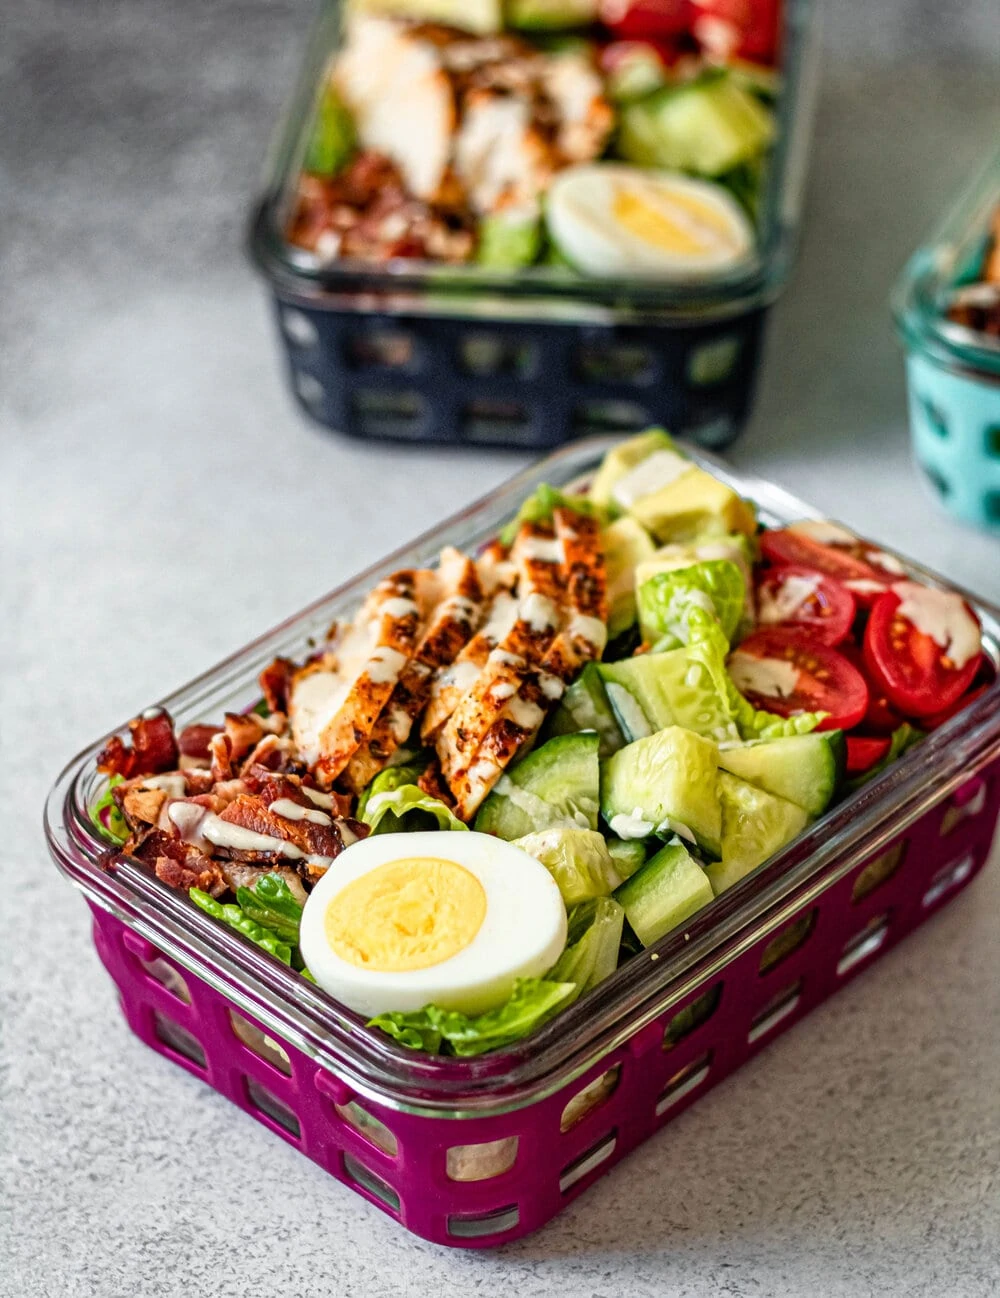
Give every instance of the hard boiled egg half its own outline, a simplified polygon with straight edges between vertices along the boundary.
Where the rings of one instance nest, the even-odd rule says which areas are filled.
[[[450,831],[376,835],[356,842],[339,855],[313,890],[304,907],[300,932],[301,953],[316,983],[350,1009],[369,1017],[385,1012],[417,1010],[430,1003],[471,1015],[487,1011],[507,1001],[517,978],[541,976],[556,962],[566,943],[567,919],[560,891],[546,868],[520,848],[486,834]]]
[[[673,173],[609,162],[572,166],[560,172],[552,183],[546,201],[546,220],[554,244],[578,269],[594,275],[615,276],[640,273],[666,279],[688,280],[731,268],[748,257],[754,246],[754,232],[748,217],[728,191],[716,184]]]

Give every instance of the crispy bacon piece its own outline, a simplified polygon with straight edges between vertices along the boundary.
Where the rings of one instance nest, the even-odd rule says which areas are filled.
[[[120,804],[123,815],[130,828],[134,830],[140,824],[156,825],[168,795],[164,790],[156,788],[146,789],[140,786],[127,790]]]
[[[298,776],[290,776],[258,765],[250,767],[244,774],[244,781],[249,791],[259,797],[266,806],[281,799],[288,799],[307,809],[323,811],[335,819],[348,817],[354,799],[349,795],[333,792],[325,793],[319,790],[312,790],[313,796],[309,796]]]
[[[177,767],[179,756],[172,720],[164,709],[155,713],[134,718],[128,723],[131,734],[131,747],[126,746],[119,736],[113,736],[98,756],[97,762],[98,770],[107,774],[118,774],[127,780],[140,775],[152,775],[172,770]]]
[[[344,848],[343,840],[332,818],[327,825],[310,819],[288,820],[269,809],[260,797],[244,795],[236,798],[220,813],[220,820],[293,845],[303,855],[334,857]],[[237,859],[245,859],[244,854],[238,849],[224,849]]]
[[[219,896],[228,888],[219,863],[206,856],[193,845],[155,829],[145,837],[140,846],[129,854],[152,865],[157,878],[170,886],[186,892],[193,887],[197,887],[213,896]]]
[[[194,723],[184,728],[178,736],[178,748],[181,756],[205,760],[210,760],[209,744],[214,735],[220,733],[222,727],[201,723]]]
[[[288,697],[291,679],[296,669],[295,664],[288,659],[278,656],[259,675],[259,684],[269,711],[287,713],[288,709]]]
[[[276,875],[284,881],[297,901],[304,905],[308,895],[299,876],[294,869],[287,867],[264,866],[232,860],[220,862],[220,868],[230,890],[235,893],[239,887],[252,888],[264,875]]]

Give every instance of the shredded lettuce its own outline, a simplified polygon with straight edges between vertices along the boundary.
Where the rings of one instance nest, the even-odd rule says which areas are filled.
[[[714,618],[720,625],[728,646],[740,622],[746,598],[746,583],[740,568],[729,559],[713,559],[697,562],[688,567],[658,573],[642,584],[638,592],[638,606],[640,626],[645,640],[654,644],[657,651],[666,651],[689,643],[697,633],[698,621],[692,627],[692,617],[697,614]]]
[[[119,808],[112,795],[112,789],[123,782],[123,776],[114,773],[109,779],[103,794],[89,809],[90,818],[100,836],[117,846],[124,844],[129,837],[129,829]]]
[[[574,1000],[580,992],[577,984],[533,978],[517,980],[508,1001],[497,1008],[477,1016],[471,1016],[429,1005],[416,1012],[391,1012],[378,1015],[369,1021],[369,1026],[378,1027],[406,1047],[431,1053],[446,1053],[464,1057],[477,1055],[509,1045],[525,1037]]]
[[[603,896],[611,892],[621,881],[616,872],[604,838],[600,833],[590,829],[554,827],[529,834],[514,841],[514,845],[519,847],[544,865],[559,887],[564,903],[569,908],[588,899]]]
[[[286,965],[292,965],[292,946],[278,937],[276,933],[250,918],[238,904],[222,904],[199,888],[193,888],[188,892],[192,901],[209,916],[228,925]]]
[[[543,482],[522,504],[516,516],[500,533],[501,543],[508,546],[512,544],[523,522],[541,523],[551,521],[555,509],[564,507],[589,516],[595,517],[604,525],[610,518],[606,509],[583,496],[567,494]]]
[[[624,908],[610,896],[602,896],[585,901],[573,908],[569,916],[567,946],[547,977],[558,982],[574,982],[582,995],[614,972],[617,966],[624,921]]]

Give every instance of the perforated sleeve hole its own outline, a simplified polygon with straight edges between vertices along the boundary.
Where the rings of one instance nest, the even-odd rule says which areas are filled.
[[[718,385],[725,382],[731,377],[741,350],[742,339],[735,335],[729,335],[694,346],[688,354],[687,363],[687,373],[689,381],[696,386],[705,387]]]
[[[800,978],[780,991],[763,1005],[752,1020],[748,1034],[748,1042],[753,1043],[769,1033],[781,1022],[791,1015],[801,999],[803,982]]]
[[[944,414],[929,398],[919,397],[919,404],[927,428],[938,437],[945,440],[949,434],[948,426]]]
[[[581,435],[621,431],[637,431],[652,422],[647,409],[637,403],[619,400],[596,400],[583,403],[575,409],[573,424],[575,434]]]
[[[281,322],[283,331],[290,342],[294,345],[301,348],[312,348],[318,343],[318,332],[314,323],[307,315],[300,311],[292,308],[285,308],[281,314]]]
[[[416,356],[416,344],[413,336],[403,331],[378,330],[352,335],[347,340],[345,346],[348,362],[356,368],[406,369],[412,367]]]
[[[298,1139],[301,1133],[299,1120],[292,1110],[268,1089],[255,1079],[249,1076],[244,1076],[244,1085],[249,1103],[256,1109],[289,1134]]]
[[[176,1054],[202,1069],[206,1068],[206,1057],[202,1045],[194,1035],[174,1020],[154,1009],[153,1014],[154,1032],[159,1041]]]
[[[813,909],[797,918],[774,936],[763,949],[759,965],[759,974],[764,975],[804,945],[814,930],[818,915],[818,908]]]
[[[659,1096],[656,1105],[655,1112],[657,1117],[662,1116],[667,1110],[704,1083],[710,1072],[713,1052],[709,1049],[671,1076]]]
[[[136,960],[147,975],[162,986],[180,1001],[187,1005],[191,1005],[191,995],[186,981],[181,973],[174,966],[160,955],[148,960],[136,955]]]
[[[513,1167],[517,1157],[519,1137],[511,1136],[488,1142],[455,1146],[448,1148],[446,1156],[446,1170],[448,1178],[458,1181],[481,1181],[502,1175]]]
[[[378,1118],[352,1099],[344,1104],[335,1104],[335,1111],[342,1121],[355,1130],[383,1153],[390,1157],[396,1157],[398,1150],[398,1144],[395,1134]]]
[[[418,390],[394,390],[383,388],[362,388],[354,391],[350,398],[352,415],[358,422],[359,429],[366,435],[395,438],[418,437],[422,435],[426,421],[426,404],[423,396]]]
[[[478,398],[465,404],[462,408],[460,417],[462,435],[470,441],[481,442],[522,438],[531,435],[531,419],[528,409],[524,403],[518,401],[487,398]]]
[[[560,1130],[565,1133],[582,1121],[611,1097],[619,1084],[621,1070],[620,1064],[616,1064],[594,1079],[572,1097],[563,1109],[560,1121]]]
[[[641,384],[651,382],[656,376],[656,359],[650,348],[644,345],[610,341],[582,343],[576,350],[573,366],[578,377],[586,383]]]
[[[890,916],[888,911],[874,917],[846,942],[837,965],[837,976],[842,976],[861,963],[880,949],[884,943],[888,933]]]
[[[986,783],[980,782],[971,795],[960,799],[956,795],[946,808],[940,824],[940,833],[942,837],[952,832],[963,822],[980,814],[985,808],[987,797]]]
[[[722,983],[720,982],[698,996],[669,1020],[664,1031],[663,1050],[670,1050],[709,1020],[717,1009],[721,999]]]
[[[290,1076],[292,1071],[290,1059],[282,1045],[256,1025],[245,1018],[234,1010],[229,1010],[229,1017],[234,1034],[253,1053],[270,1064],[286,1076]]]
[[[300,371],[295,374],[294,381],[296,389],[303,402],[309,407],[314,408],[321,406],[324,400],[325,394],[322,383],[313,375],[304,371]]]
[[[400,1197],[396,1190],[362,1163],[346,1152],[343,1156],[343,1167],[346,1178],[366,1191],[397,1213],[400,1207]]]
[[[560,1192],[565,1193],[609,1158],[613,1153],[617,1143],[617,1131],[613,1130],[564,1168],[560,1176]]]
[[[922,899],[922,904],[925,908],[933,905],[945,895],[965,882],[971,874],[975,864],[973,855],[969,853],[939,870],[933,875],[929,886]]]
[[[537,367],[537,351],[529,342],[512,336],[485,332],[476,332],[465,335],[460,341],[458,347],[458,359],[460,367],[467,373],[480,377],[507,376],[523,378],[532,374]]]
[[[496,1235],[512,1230],[519,1222],[519,1210],[516,1203],[484,1214],[472,1215],[450,1215],[447,1219],[447,1233],[457,1238],[473,1238]]]
[[[895,874],[903,863],[909,844],[907,839],[901,839],[865,865],[855,878],[851,897],[852,903],[856,904],[866,898]]]

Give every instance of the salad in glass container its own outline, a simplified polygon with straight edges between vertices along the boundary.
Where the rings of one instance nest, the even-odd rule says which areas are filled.
[[[286,239],[327,266],[340,260],[377,264],[400,258],[510,270],[535,264],[570,267],[592,277],[643,274],[682,282],[736,269],[756,251],[755,226],[777,128],[774,103],[781,90],[782,9],[774,0],[476,0],[351,0],[344,9],[342,41],[322,74],[287,220]]]
[[[912,580],[893,557],[836,525],[814,521],[761,529],[753,505],[684,454],[666,433],[655,429],[615,446],[580,492],[538,487],[507,526],[476,554],[446,548],[436,567],[403,569],[378,582],[353,617],[337,623],[304,663],[278,657],[260,674],[261,699],[245,711],[177,730],[166,710],[153,709],[130,722],[131,742],[115,735],[97,758],[108,781],[90,814],[108,843],[106,869],[128,857],[404,1045],[425,1052],[472,1056],[518,1041],[761,866],[829,808],[966,705],[990,680],[978,618],[960,594]]]

